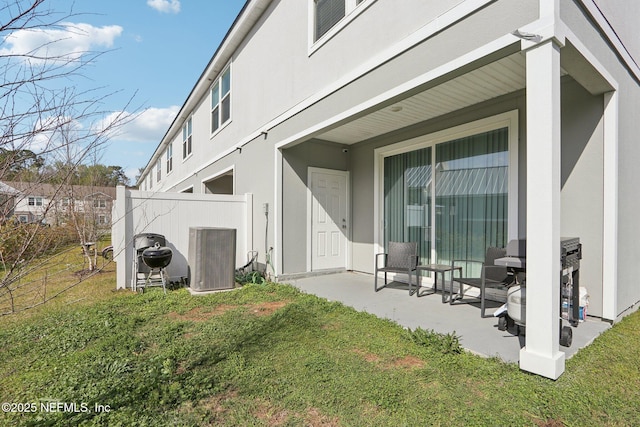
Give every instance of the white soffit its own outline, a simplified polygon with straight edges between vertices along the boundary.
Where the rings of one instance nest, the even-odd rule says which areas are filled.
[[[520,53],[516,53],[427,90],[319,135],[319,139],[346,144],[352,144],[436,117],[525,88],[526,84],[525,67],[525,58]]]

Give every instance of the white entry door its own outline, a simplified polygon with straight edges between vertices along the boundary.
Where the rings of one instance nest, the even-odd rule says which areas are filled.
[[[346,268],[347,258],[348,208],[347,204],[348,192],[347,185],[349,172],[314,168],[309,168],[309,177],[311,200],[310,212],[311,236],[311,270]]]

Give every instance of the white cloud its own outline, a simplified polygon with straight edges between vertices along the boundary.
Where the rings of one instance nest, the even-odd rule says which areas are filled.
[[[137,142],[152,142],[159,143],[162,138],[175,118],[179,110],[180,106],[171,106],[167,108],[148,108],[117,130],[112,138],[124,141]],[[107,116],[103,122],[103,127],[117,119],[119,115],[130,116],[132,115],[126,112],[122,113],[117,112]]]
[[[123,28],[116,25],[97,27],[83,23],[67,23],[60,23],[60,28],[52,29],[34,29],[28,30],[24,29],[18,30],[6,36],[3,43],[6,47],[0,49],[0,55],[26,55],[68,62],[79,59],[87,52],[101,48],[112,48],[115,39],[121,35]],[[31,62],[41,62],[40,60],[31,58]]]
[[[156,10],[160,12],[167,13],[172,13],[176,14],[180,12],[181,5],[179,0],[147,0],[147,5]]]

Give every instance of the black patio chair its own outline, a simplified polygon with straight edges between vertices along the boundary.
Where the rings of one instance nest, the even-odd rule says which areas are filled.
[[[412,273],[416,272],[416,268],[418,264],[418,251],[416,242],[388,242],[388,252],[376,254],[375,261],[375,271],[374,288],[376,293],[387,285],[387,272],[398,273],[404,273],[408,274],[409,282],[409,294],[410,296],[418,290],[418,284],[416,284],[416,290],[412,292]],[[378,288],[377,284],[378,278],[378,272],[384,272],[384,286]],[[380,258],[383,258],[381,266]]]
[[[450,287],[451,298],[450,299],[450,304],[454,304],[453,291],[453,282],[458,282],[460,286],[458,301],[464,298],[464,284],[479,289],[479,296],[481,308],[481,318],[493,316],[491,315],[485,315],[485,292],[487,288],[504,289],[513,281],[513,276],[509,274],[506,267],[498,266],[494,265],[495,259],[506,256],[506,250],[502,248],[489,247],[486,252],[484,261],[458,259],[452,261],[452,266],[462,266],[463,270],[460,277],[453,277]],[[468,271],[473,264],[481,264],[481,268],[480,277],[470,277]]]

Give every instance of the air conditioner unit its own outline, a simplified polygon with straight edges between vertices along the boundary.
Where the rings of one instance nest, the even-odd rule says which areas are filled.
[[[236,229],[201,227],[190,227],[189,232],[189,240],[188,261],[191,275],[190,286],[193,291],[208,291],[230,289],[234,287],[235,281],[236,235]]]

